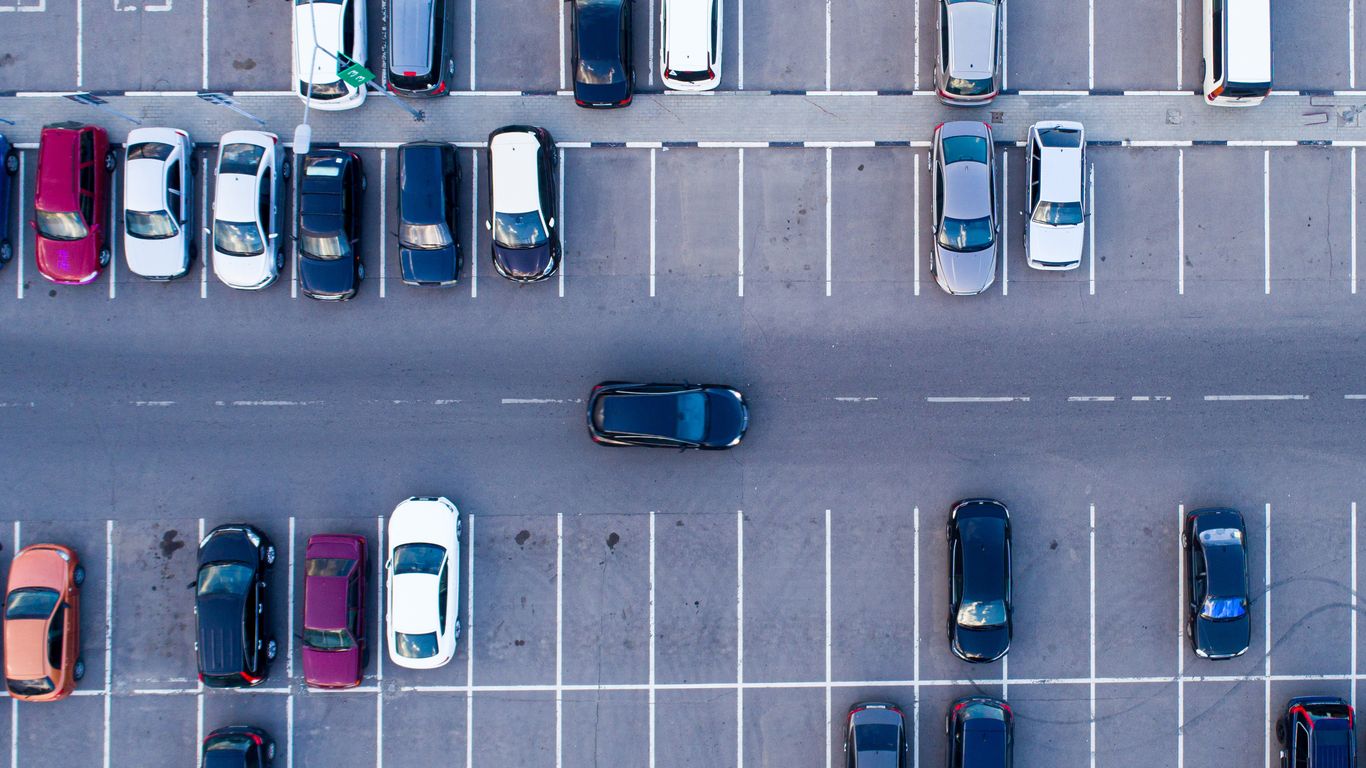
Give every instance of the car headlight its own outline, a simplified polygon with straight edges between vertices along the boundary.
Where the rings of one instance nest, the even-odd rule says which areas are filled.
[[[1194,650],[1197,656],[1204,658],[1209,658],[1209,654],[1205,651],[1197,646]]]
[[[261,543],[261,538],[253,531],[249,529],[244,529],[244,532],[254,546],[259,547]]]
[[[71,558],[65,551],[58,549],[54,550],[64,561],[69,562]]]

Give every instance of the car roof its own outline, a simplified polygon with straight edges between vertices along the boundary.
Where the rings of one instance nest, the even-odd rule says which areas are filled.
[[[1004,760],[1008,749],[1007,742],[1007,727],[1005,721],[989,718],[972,718],[963,722],[962,753],[963,759],[962,768],[998,768],[1005,764]]]
[[[528,131],[512,131],[495,135],[490,142],[490,151],[492,167],[493,209],[495,213],[522,213],[540,210],[539,175],[539,160],[540,142],[534,134]]]
[[[445,196],[443,167],[445,150],[438,144],[418,144],[401,147],[400,205],[403,221],[415,223],[437,223],[445,221]]]
[[[1241,0],[1229,4],[1227,15],[1227,62],[1226,66],[1228,79],[1234,82],[1269,83],[1272,78],[1272,59],[1271,0]]]
[[[598,408],[601,414],[601,428],[608,433],[666,436],[671,438],[677,434],[677,405],[679,393],[666,393],[638,395],[619,393],[605,394],[599,399]]]
[[[6,677],[13,679],[34,679],[48,676],[49,667],[47,655],[47,631],[51,617],[46,618],[17,620],[6,619],[4,623],[4,637],[5,643],[4,666]]]
[[[39,147],[39,171],[37,175],[35,194],[35,207],[42,210],[55,211],[75,211],[78,207],[78,186],[76,180],[76,172],[79,161],[78,143],[80,132],[77,128],[47,126],[42,129]]]
[[[247,601],[243,596],[217,594],[196,599],[196,611],[198,630],[198,646],[202,671],[211,675],[239,673],[245,665],[244,613]]]
[[[665,49],[669,68],[678,71],[703,71],[710,65],[711,45],[711,21],[715,0],[666,0],[667,9],[665,39]]]
[[[1245,580],[1246,566],[1246,551],[1241,544],[1228,543],[1212,546],[1202,546],[1206,564],[1209,594],[1216,597],[1247,597]]]
[[[432,69],[433,35],[436,0],[389,0],[390,21],[389,28],[390,70],[400,73],[413,72],[420,75],[428,73]]]
[[[1062,148],[1045,146],[1040,148],[1040,196],[1042,200],[1053,202],[1080,202],[1083,182],[1082,153],[1081,148]]]
[[[620,49],[620,36],[617,31],[620,27],[625,0],[574,0],[576,17],[578,22],[576,29],[580,56],[584,59],[593,60],[619,60],[623,53]]]
[[[145,158],[128,161],[125,165],[124,173],[125,179],[125,208],[138,211],[160,211],[166,208],[166,183],[167,161]]]
[[[315,83],[330,83],[338,80],[336,61],[322,51],[342,52],[343,4],[332,2],[314,2],[310,0],[294,6],[294,16],[296,36],[294,43],[296,59],[296,72],[301,79],[310,79]],[[315,57],[314,47],[320,48]]]
[[[440,576],[431,574],[409,573],[394,576],[392,580],[391,601],[391,626],[394,631],[406,634],[419,634],[436,632],[440,629],[438,619],[438,595]]]
[[[338,629],[347,627],[348,611],[347,600],[349,580],[348,576],[305,576],[304,627],[312,629]]]
[[[307,156],[301,170],[299,205],[300,225],[302,229],[312,233],[329,234],[344,230],[343,208],[344,172],[351,158],[347,153],[335,150],[320,150]],[[319,175],[316,170],[338,168],[337,176]],[[314,169],[316,173],[310,174],[309,169]]]
[[[944,215],[958,219],[976,219],[992,215],[990,191],[990,165],[971,161],[961,161],[944,165]]]
[[[964,582],[963,593],[966,599],[982,599],[991,600],[1004,598],[1006,589],[1006,552],[1005,521],[996,518],[982,517],[970,517],[957,521],[962,549]]]
[[[980,79],[993,76],[996,56],[995,28],[996,24],[996,8],[994,4],[974,2],[951,3],[948,7],[949,25],[949,60],[946,67],[949,76],[970,79]]]

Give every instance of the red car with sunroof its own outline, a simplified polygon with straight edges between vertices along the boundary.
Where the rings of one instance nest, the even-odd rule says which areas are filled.
[[[302,658],[305,681],[310,686],[321,688],[347,688],[357,686],[361,682],[367,651],[365,616],[366,572],[366,540],[363,536],[342,534],[318,534],[309,538],[305,553],[303,640]]]
[[[84,284],[96,280],[111,258],[110,208],[111,178],[117,157],[109,147],[108,135],[102,127],[71,122],[63,122],[45,126],[41,131],[34,205],[36,214],[30,224],[36,230],[36,259],[39,272],[49,281],[66,284]]]

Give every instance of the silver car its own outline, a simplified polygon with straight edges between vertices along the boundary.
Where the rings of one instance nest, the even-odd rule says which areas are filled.
[[[991,130],[984,122],[958,121],[940,124],[935,130],[931,150],[930,162],[933,179],[931,228],[934,236],[930,269],[940,287],[952,295],[971,295],[983,292],[994,282],[999,229],[995,183],[995,165]]]
[[[949,105],[973,106],[988,104],[1000,91],[1001,32],[1002,18],[1000,0],[938,0],[938,13],[936,22],[938,49],[934,76],[937,94],[942,102]]]

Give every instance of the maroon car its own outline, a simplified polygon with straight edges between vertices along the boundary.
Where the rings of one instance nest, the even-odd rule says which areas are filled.
[[[97,279],[110,260],[110,211],[111,175],[116,163],[115,153],[109,148],[107,132],[102,127],[69,122],[46,125],[40,133],[34,217],[30,224],[36,232],[36,259],[39,273],[53,283],[86,284]]]
[[[305,681],[310,686],[322,688],[347,688],[357,686],[361,682],[366,655],[365,601],[366,585],[366,540],[363,536],[340,534],[318,534],[309,538],[305,553],[303,640],[302,658]]]

